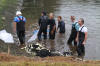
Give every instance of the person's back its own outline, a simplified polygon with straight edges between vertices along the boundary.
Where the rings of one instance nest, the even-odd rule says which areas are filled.
[[[60,24],[60,31],[58,32],[62,33],[65,33],[65,25],[64,21],[61,21]]]
[[[79,29],[79,25],[77,21],[75,21],[72,25],[72,33],[77,33],[77,32]]]
[[[19,31],[25,30],[25,21],[26,21],[24,17],[22,16],[16,16],[14,22],[16,22],[17,25],[15,26],[18,28],[15,28]]]
[[[59,28],[59,33],[65,33],[65,23],[66,22],[62,21],[62,17],[60,16],[58,16],[58,26],[57,31]]]
[[[48,17],[46,16],[41,16],[40,19],[40,23],[39,21],[40,28],[45,29],[47,28],[48,22]]]
[[[26,18],[21,15],[23,14],[19,11],[16,12],[16,17],[14,19],[14,31],[16,32],[20,42],[20,47],[22,48],[25,44],[25,26]]]
[[[41,40],[41,35],[43,32],[44,39],[47,39],[47,31],[48,21],[48,17],[46,16],[46,12],[42,12],[41,15],[41,16],[38,23],[40,28],[39,29],[38,35],[38,39]]]

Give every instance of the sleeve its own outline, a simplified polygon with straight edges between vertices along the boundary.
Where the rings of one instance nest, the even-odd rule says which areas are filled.
[[[60,26],[60,21],[58,24],[58,29]]]
[[[38,24],[40,27],[41,19],[41,18],[39,18]]]
[[[18,20],[16,16],[14,19],[14,22],[18,22]]]
[[[88,30],[85,26],[84,28],[84,32],[88,32]]]
[[[24,22],[26,22],[26,18],[24,16]]]
[[[47,21],[48,25],[50,25],[49,18]]]
[[[54,21],[54,25],[56,25],[55,20]]]
[[[79,31],[79,27],[80,27],[78,23],[75,25],[76,30]]]

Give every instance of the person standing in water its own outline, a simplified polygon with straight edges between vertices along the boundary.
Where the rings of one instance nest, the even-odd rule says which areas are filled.
[[[49,32],[49,39],[53,39],[51,40],[55,39],[56,27],[55,19],[54,18],[54,14],[52,13],[50,13],[49,16],[48,24],[50,25]]]
[[[67,43],[68,43],[69,46],[72,51],[75,52],[77,51],[77,42],[75,40],[77,36],[77,32],[78,32],[80,26],[79,25],[77,21],[75,21],[75,16],[71,16],[71,20],[73,24],[72,25],[71,33]],[[74,41],[74,46],[72,46],[72,44]]]
[[[84,26],[84,19],[82,18],[80,18],[78,22],[80,26],[79,31],[78,31],[76,40],[78,43],[78,51],[77,51],[78,53],[78,57],[82,57],[83,58],[85,54],[85,47],[84,46],[86,43],[88,30],[87,27]]]
[[[25,28],[26,18],[22,16],[22,15],[21,11],[17,11],[16,13],[16,17],[14,19],[14,31],[17,32],[17,35],[19,39],[20,43],[20,47],[26,46],[25,45]]]
[[[59,28],[59,33],[62,33],[60,34],[65,33],[65,23],[66,22],[62,21],[62,17],[60,16],[58,16],[58,26],[57,31]]]
[[[39,27],[38,38],[41,42],[41,36],[43,32],[44,39],[47,39],[47,31],[48,21],[48,17],[46,16],[46,12],[42,12],[41,15],[41,16],[38,23],[40,28]]]

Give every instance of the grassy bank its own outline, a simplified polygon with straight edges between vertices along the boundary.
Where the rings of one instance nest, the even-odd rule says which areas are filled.
[[[72,58],[74,57],[59,57],[61,56],[57,57],[51,57],[41,58],[37,57],[31,58],[20,56],[13,56],[2,53],[0,53],[0,66],[100,66],[100,61],[88,61],[90,60],[86,61],[77,61]]]
[[[11,15],[8,15],[13,13],[13,11],[11,11],[16,9],[17,0],[0,0],[0,30],[5,28],[7,24],[6,22],[10,21],[10,20],[9,16]]]
[[[24,62],[19,61],[21,62],[2,62],[1,61],[0,66],[100,66],[100,64],[96,63],[95,65],[95,63],[91,63],[79,62],[68,62],[66,61],[67,62],[58,61],[60,62],[52,61],[51,62],[45,61],[40,61],[36,62],[34,61],[26,62],[22,61]]]
[[[48,63],[42,62],[21,62],[23,63],[15,62],[9,62],[11,63],[3,62],[5,63],[1,63],[0,66],[100,66],[100,65],[94,64],[85,64],[77,63],[73,63],[61,62]]]

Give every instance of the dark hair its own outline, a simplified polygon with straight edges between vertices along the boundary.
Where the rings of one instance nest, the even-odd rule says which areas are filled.
[[[44,15],[46,15],[46,12],[44,11],[41,13]]]
[[[60,17],[59,15],[58,18],[62,19],[61,15]]]
[[[80,18],[81,21],[84,25],[84,19],[82,18]]]

